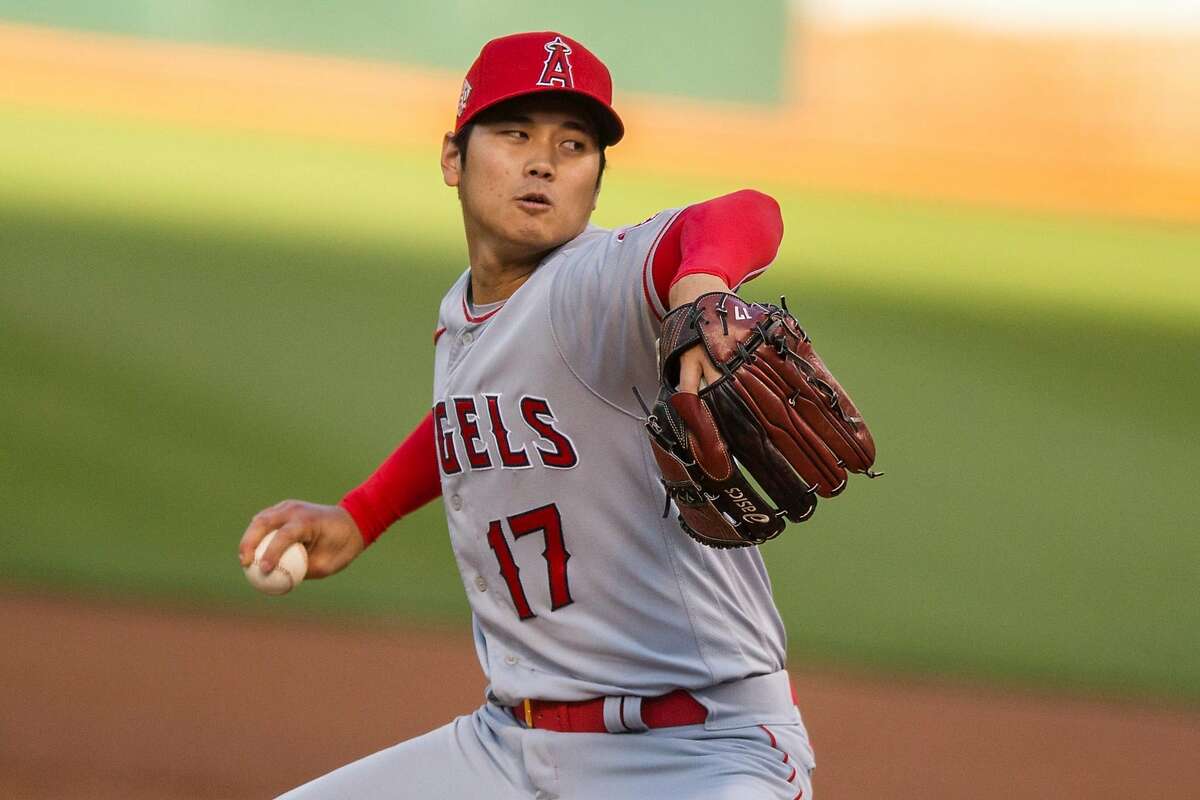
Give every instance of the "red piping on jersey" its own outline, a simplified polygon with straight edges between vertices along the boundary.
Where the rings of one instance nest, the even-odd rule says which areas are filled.
[[[463,313],[467,321],[471,323],[480,323],[489,319],[493,316],[503,307],[503,303],[496,308],[479,317],[472,316],[469,309],[466,299],[466,290],[464,287],[462,298],[462,307]]]
[[[647,253],[642,272],[642,286],[645,299],[657,321],[661,321],[663,317],[659,313],[652,299],[649,283],[649,278],[651,259],[655,256],[659,244],[666,233],[683,212],[677,212],[659,232]],[[656,285],[655,290],[661,299],[662,293]],[[663,302],[662,306],[666,307],[668,303]]]
[[[433,343],[436,345],[441,336],[445,333],[447,329],[443,326],[436,329],[433,335]]]

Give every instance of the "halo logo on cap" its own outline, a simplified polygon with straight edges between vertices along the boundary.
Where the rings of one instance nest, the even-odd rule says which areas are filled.
[[[537,86],[557,86],[563,88],[574,88],[574,82],[572,66],[568,57],[572,51],[569,45],[564,42],[560,35],[543,45],[549,54],[545,62]]]
[[[457,116],[460,118],[465,111],[472,88],[469,80],[464,79],[457,110]]]
[[[617,143],[623,136],[624,127],[612,104],[612,79],[608,69],[600,59],[579,41],[556,31],[535,31],[502,36],[486,43],[466,74],[456,106],[457,116],[454,129],[456,134],[477,118],[480,113],[501,103],[528,95],[548,92],[572,94],[585,100],[594,112],[600,141],[606,146]]]

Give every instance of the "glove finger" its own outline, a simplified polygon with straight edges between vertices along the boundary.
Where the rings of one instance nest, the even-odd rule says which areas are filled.
[[[819,495],[827,497],[835,496],[845,487],[847,475],[837,456],[829,448],[825,442],[781,396],[757,364],[743,366],[733,384],[736,394],[750,410],[750,414],[762,427],[767,436],[782,456]]]
[[[760,428],[730,385],[726,383],[716,387],[704,397],[706,402],[712,404],[733,454],[739,465],[748,472],[775,504],[784,510],[793,522],[800,522],[811,516],[816,506],[815,492],[774,445],[764,431]]]
[[[714,418],[708,407],[701,402],[697,394],[689,392],[677,392],[670,396],[670,405],[688,430],[690,450],[699,467],[711,478],[717,481],[727,480],[732,473],[733,468],[728,449]]]
[[[861,471],[869,464],[857,442],[855,431],[835,414],[828,404],[827,395],[814,387],[793,363],[779,359],[773,354],[762,355],[752,367],[757,377],[779,397],[787,399],[785,409],[791,419],[791,427],[798,431],[804,430],[806,439],[819,442],[834,456],[834,463]]]
[[[806,345],[796,344],[799,349],[809,351],[803,354],[803,364],[765,348],[760,348],[758,365],[765,376],[777,382],[780,391],[785,391],[807,426],[813,429],[851,470],[863,472],[874,463],[875,449],[873,440],[852,402],[815,353]],[[803,405],[798,401],[803,397],[808,403]]]

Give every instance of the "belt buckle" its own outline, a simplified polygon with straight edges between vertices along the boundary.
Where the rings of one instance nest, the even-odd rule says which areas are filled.
[[[533,728],[533,718],[530,698],[525,698],[523,702],[524,720],[528,728]]]

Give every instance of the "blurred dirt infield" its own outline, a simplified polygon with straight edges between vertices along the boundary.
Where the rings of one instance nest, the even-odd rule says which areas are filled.
[[[933,25],[897,24],[874,28],[831,28],[796,21],[784,104],[772,108],[623,93],[618,69],[616,99],[629,133],[612,157],[613,167],[633,173],[721,175],[744,181],[782,181],[834,190],[969,201],[1028,208],[1191,221],[1200,217],[1200,36],[1151,37],[1069,34],[1020,35]],[[213,128],[318,137],[373,145],[428,148],[431,164],[460,90],[460,74],[395,64],[201,45],[187,45],[0,23],[0,103],[87,111]]]
[[[483,685],[465,623],[459,633],[253,619],[0,591],[0,777],[0,796],[17,800],[148,798],[167,800],[268,797],[335,767],[444,723],[481,702]],[[1070,798],[1119,797],[1192,798],[1200,794],[1200,712],[844,676],[807,671],[798,663],[792,672],[818,755],[817,796],[825,800],[869,798]]]

